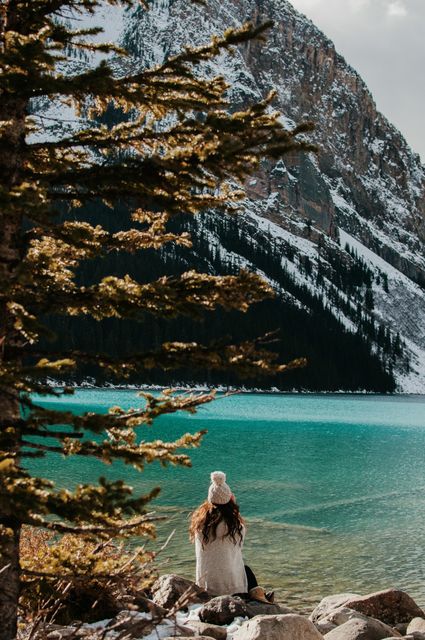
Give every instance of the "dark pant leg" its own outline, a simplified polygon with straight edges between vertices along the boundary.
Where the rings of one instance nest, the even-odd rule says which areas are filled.
[[[248,584],[248,591],[253,588],[258,586],[258,583],[254,573],[253,572],[250,568],[249,566],[245,565],[245,571],[247,576]]]

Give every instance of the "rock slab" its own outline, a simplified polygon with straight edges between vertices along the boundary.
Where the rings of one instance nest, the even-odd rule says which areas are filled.
[[[368,616],[375,618],[389,625],[393,626],[399,623],[408,622],[417,617],[424,618],[425,614],[410,596],[406,592],[396,589],[389,589],[360,597],[356,597],[348,600],[345,604],[346,607],[353,609]]]
[[[415,632],[419,632],[425,634],[425,619],[421,617],[414,617],[416,618],[412,619],[408,626],[406,631],[406,635]]]
[[[389,627],[377,620],[364,616],[364,619],[360,618],[353,618],[332,630],[324,636],[325,640],[383,640],[389,637],[402,637]]]
[[[318,630],[324,635],[325,635],[334,629],[346,623],[351,620],[356,619],[367,623],[369,628],[370,632],[380,634],[380,637],[385,638],[389,636],[401,637],[402,634],[396,629],[376,619],[367,616],[353,609],[346,607],[340,607],[331,612],[325,617],[320,619],[315,625]]]
[[[190,603],[199,603],[206,602],[209,598],[207,592],[197,586],[194,582],[184,578],[175,574],[167,574],[160,577],[154,584],[151,589],[152,593],[152,599],[154,603],[166,609],[171,609],[182,596],[186,594]]]
[[[314,623],[316,627],[323,636],[338,626],[343,624],[353,618],[361,618],[366,617],[354,610],[343,606],[330,611],[326,616],[320,618]]]
[[[323,636],[319,633],[311,621],[301,615],[293,614],[286,614],[282,615],[275,615],[257,616],[244,623],[233,635],[233,640],[323,640]]]
[[[236,596],[219,596],[212,599],[203,606],[198,612],[199,618],[202,622],[211,623],[215,625],[224,625],[229,624],[237,617],[247,617],[247,610],[246,603],[240,598]]]
[[[314,609],[309,618],[313,623],[317,623],[320,619],[326,618],[337,609],[344,607],[347,601],[362,597],[358,595],[350,593],[344,593],[342,594],[337,594],[325,597],[321,601],[318,606]]]
[[[193,620],[186,622],[186,626],[190,627],[197,634],[203,636],[209,636],[217,640],[226,640],[227,636],[227,630],[219,625]]]

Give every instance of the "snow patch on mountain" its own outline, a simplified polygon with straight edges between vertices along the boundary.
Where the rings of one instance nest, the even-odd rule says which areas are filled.
[[[406,343],[409,353],[411,370],[407,373],[402,371],[396,372],[396,377],[400,390],[406,393],[424,393],[425,389],[425,291],[419,286],[348,233],[341,229],[339,231],[341,248],[347,246],[356,252],[368,265],[376,273],[386,273],[388,280],[388,292],[374,282],[373,289],[376,315],[395,332],[399,332],[401,337]]]

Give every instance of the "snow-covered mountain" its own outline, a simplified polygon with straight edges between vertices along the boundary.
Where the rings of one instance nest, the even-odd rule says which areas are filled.
[[[284,284],[276,271],[268,272],[256,257],[268,250],[279,253],[281,266],[286,278],[305,288],[340,320],[345,329],[362,334],[371,347],[394,372],[400,391],[425,393],[425,172],[418,155],[413,153],[400,133],[379,113],[365,83],[335,50],[333,43],[309,20],[295,10],[287,0],[211,0],[203,7],[181,0],[153,0],[149,10],[137,9],[126,16],[122,38],[134,57],[132,63],[143,67],[161,62],[186,44],[197,45],[209,40],[211,35],[250,20],[256,24],[271,18],[275,23],[265,43],[251,42],[241,47],[232,55],[223,54],[208,67],[207,72],[225,76],[229,80],[231,101],[238,106],[263,98],[271,89],[276,91],[275,107],[282,111],[287,127],[306,119],[316,122],[314,138],[321,148],[318,156],[306,155],[264,164],[247,186],[248,198],[238,222],[241,234],[250,240],[249,258],[241,246],[229,246],[229,242],[211,221],[197,223],[191,232],[208,239],[211,249],[222,261],[258,269],[273,282],[280,295],[297,305],[307,307]]]

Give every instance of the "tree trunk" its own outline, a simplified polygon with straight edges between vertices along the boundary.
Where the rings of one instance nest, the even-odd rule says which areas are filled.
[[[21,524],[15,517],[13,505],[7,495],[7,487],[2,486],[2,478],[0,474],[0,640],[12,640],[16,638],[17,628],[18,606],[20,587],[20,574],[19,551]],[[1,420],[13,424],[20,415],[18,393],[0,387]],[[19,463],[19,431],[10,431],[9,446],[0,452],[0,462],[6,462],[9,458]]]
[[[9,201],[9,192],[21,184],[26,149],[25,134],[25,125],[27,110],[27,100],[15,93],[2,92],[0,96],[0,120],[3,124],[0,140],[0,171],[2,191],[2,206],[0,212],[0,290],[4,296],[0,302],[0,365],[9,361],[9,346],[17,347],[16,334],[9,311],[7,291],[10,284],[16,276],[17,270],[22,260],[22,220],[13,209],[13,195]],[[0,473],[0,640],[12,640],[16,638],[20,581],[19,546],[21,529],[21,522],[15,517],[13,501],[9,497]],[[21,436],[17,422],[20,417],[19,394],[14,388],[5,388],[0,385],[0,417],[2,424],[0,436],[7,435],[0,445],[0,464],[12,460],[18,467]],[[25,28],[16,0],[11,0],[1,9],[0,20],[0,50],[4,51],[8,41],[3,37],[6,30],[13,30],[23,33]],[[14,355],[14,364],[19,364]],[[7,467],[3,470],[7,475]]]
[[[20,574],[19,551],[21,524],[14,516],[14,506],[7,493],[7,487],[3,485],[4,481],[0,473],[0,640],[15,640],[17,631],[18,605],[20,590]],[[3,425],[16,425],[16,421],[20,416],[19,399],[17,393],[13,390],[0,387],[0,414]],[[1,446],[0,457],[0,462],[7,463],[8,460],[12,460],[19,465],[19,446],[20,434],[18,429],[8,428],[8,444]],[[5,313],[0,319],[0,330],[4,330],[7,325],[7,317]],[[7,351],[2,344],[4,350],[0,359],[0,363]],[[3,472],[7,474],[7,469]]]
[[[9,497],[0,472],[0,640],[13,640],[16,636],[20,584],[19,545],[21,524],[15,517],[13,503]],[[0,463],[6,464],[10,459],[18,466],[19,460],[21,433],[18,424],[20,417],[19,393],[13,388],[5,388],[0,385],[0,418],[2,423],[0,437]],[[20,261],[20,220],[12,222],[3,216],[0,220],[0,282],[7,282],[7,278],[13,278]],[[8,362],[8,348],[11,343],[16,347],[13,328],[13,322],[9,315],[6,301],[1,301],[0,306],[0,365]],[[1,439],[2,435],[6,436],[2,443]],[[5,476],[8,472],[6,466],[4,472]],[[15,359],[14,364],[19,364]]]
[[[11,520],[8,523],[6,518],[0,518],[0,543],[1,547],[0,568],[0,640],[12,640],[16,638],[17,630],[17,609],[20,587],[19,543],[21,529],[20,524]]]

